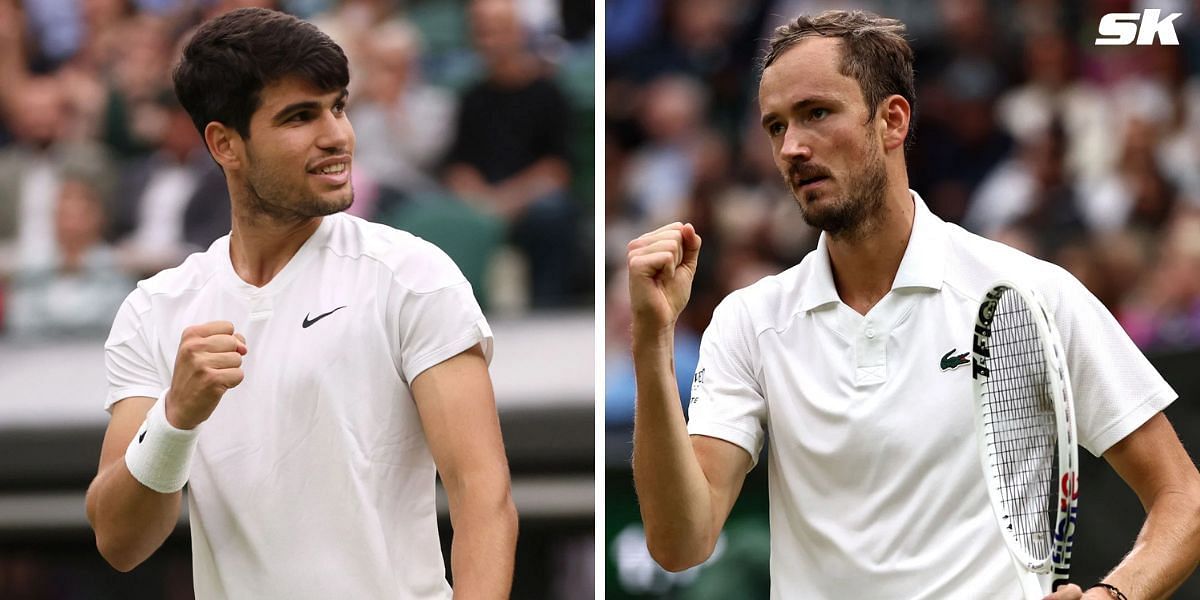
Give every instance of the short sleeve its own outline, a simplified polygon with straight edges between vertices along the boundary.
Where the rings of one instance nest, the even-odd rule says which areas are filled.
[[[1131,433],[1177,398],[1177,394],[1150,363],[1100,301],[1072,276],[1063,271],[1063,282],[1055,317],[1066,352],[1076,412],[1078,435],[1081,445],[1097,457]]]
[[[430,246],[431,254],[426,258],[437,271],[436,279],[447,283],[429,290],[413,289],[398,279],[393,281],[393,306],[398,322],[399,341],[396,359],[403,378],[410,383],[424,371],[480,343],[486,359],[490,364],[492,353],[492,333],[469,283],[450,259],[440,251]]]
[[[754,357],[755,336],[744,305],[734,296],[730,296],[715,310],[711,321],[703,335],[690,398],[688,431],[690,435],[701,435],[725,440],[742,448],[752,457],[751,469],[756,464],[764,442],[764,425],[766,414],[766,402],[752,366],[758,362]]]
[[[113,405],[126,398],[139,396],[157,398],[169,384],[155,368],[151,347],[145,334],[142,318],[149,307],[142,290],[136,288],[125,300],[118,311],[105,346],[105,358],[108,389],[104,407],[110,413]]]

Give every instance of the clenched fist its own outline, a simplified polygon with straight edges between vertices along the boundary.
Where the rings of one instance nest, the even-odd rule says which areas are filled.
[[[235,333],[233,324],[226,321],[214,321],[205,324],[190,326],[183,331],[177,355],[166,407],[166,413],[169,424],[180,429],[193,429],[210,416],[225,392],[243,381],[242,358],[247,352],[246,339],[239,333]]]
[[[691,224],[672,223],[639,237],[628,244],[628,262],[629,284],[635,334],[660,332],[672,328],[689,299],[696,270],[701,239]]]

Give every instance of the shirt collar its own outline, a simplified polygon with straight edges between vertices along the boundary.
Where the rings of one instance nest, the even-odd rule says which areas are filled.
[[[910,190],[914,203],[914,223],[907,247],[893,282],[892,290],[907,288],[941,289],[944,278],[946,241],[945,223],[930,211],[917,192]],[[822,232],[812,257],[813,266],[801,288],[800,308],[808,312],[822,306],[840,301],[834,282],[827,246],[826,234]]]

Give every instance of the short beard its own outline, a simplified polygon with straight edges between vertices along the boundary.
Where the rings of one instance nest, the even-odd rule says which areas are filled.
[[[283,178],[268,170],[251,168],[247,174],[245,185],[248,199],[248,216],[253,220],[264,220],[280,224],[294,224],[313,218],[331,215],[348,209],[353,204],[353,190],[351,186],[345,200],[323,200],[320,196],[309,195],[301,185],[290,189]]]
[[[888,182],[886,167],[879,149],[868,140],[870,152],[860,171],[847,176],[843,198],[825,200],[831,205],[815,210],[808,209],[817,198],[816,192],[803,192],[803,197],[797,196],[798,204],[805,222],[835,238],[850,241],[860,240],[870,233],[885,207],[884,197]]]

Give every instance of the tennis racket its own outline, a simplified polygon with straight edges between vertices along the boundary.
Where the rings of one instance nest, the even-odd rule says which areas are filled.
[[[979,305],[972,349],[972,374],[976,405],[976,423],[980,455],[992,508],[1007,546],[1019,570],[1025,597],[1037,599],[1067,582],[1077,513],[1078,486],[1076,424],[1065,353],[1049,312],[1037,293],[1009,282],[996,282]]]

